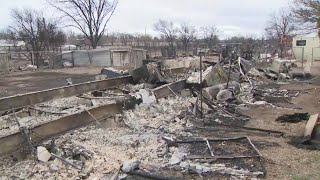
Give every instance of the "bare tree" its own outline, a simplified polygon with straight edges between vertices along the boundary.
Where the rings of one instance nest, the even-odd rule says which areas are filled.
[[[58,29],[57,25],[57,21],[50,20],[48,19],[46,20],[41,12],[30,9],[13,9],[11,14],[15,22],[15,26],[10,27],[13,33],[17,34],[18,38],[26,43],[28,48],[37,53],[34,54],[34,58],[37,66],[43,66],[44,62],[43,55],[43,51],[45,51],[47,46],[56,46],[60,45],[64,43],[66,39],[64,33]]]
[[[212,49],[214,45],[215,45],[219,42],[219,38],[217,34],[218,34],[218,29],[214,26],[208,26],[206,27],[201,27],[201,31],[203,35],[203,38],[208,48]]]
[[[114,46],[115,42],[116,44],[117,38],[117,34],[115,33],[110,33],[112,34],[108,34],[108,42],[112,43],[111,44],[111,46]]]
[[[191,42],[195,40],[196,36],[196,28],[193,26],[187,23],[183,23],[180,25],[179,34],[180,34],[179,37],[183,45],[183,50],[184,48],[185,53],[187,53],[188,47]]]
[[[3,39],[8,41],[14,45],[15,46],[17,45],[18,41],[17,33],[16,33],[9,28],[0,32],[0,39]]]
[[[269,35],[273,37],[277,42],[274,44],[279,44],[280,50],[280,57],[283,57],[284,48],[285,48],[287,42],[287,38],[291,35],[295,29],[295,26],[294,19],[291,13],[286,9],[282,9],[277,13],[275,13],[270,16],[270,19],[267,26],[266,31]]]
[[[90,40],[93,49],[96,49],[98,43],[101,38],[105,33],[107,29],[107,25],[115,10],[119,1],[117,0],[61,0],[47,0],[52,6],[63,13],[69,25],[78,29]]]
[[[1,30],[0,35],[0,39],[7,39],[5,40],[9,39],[9,35],[10,36],[8,32],[4,30]]]
[[[122,46],[132,46],[134,40],[134,36],[128,33],[118,33],[118,35],[117,35],[120,42]]]
[[[307,32],[313,31],[320,28],[320,1],[316,0],[294,0],[291,8],[293,14],[296,19],[297,22],[300,23],[301,27],[303,27],[303,30],[307,30]],[[320,36],[320,31],[318,31],[318,35]]]
[[[165,21],[167,20],[161,20],[161,19],[156,23],[154,25],[154,30],[160,33],[164,38],[171,48],[173,49],[177,34],[177,30],[174,25],[173,22]]]

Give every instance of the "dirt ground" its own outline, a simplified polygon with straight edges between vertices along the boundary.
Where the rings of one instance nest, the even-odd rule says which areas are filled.
[[[47,70],[39,70],[31,72],[15,72],[8,74],[0,76],[0,97],[3,97],[30,92],[37,91],[64,86],[66,85],[66,79],[71,78],[74,84],[79,83],[95,80],[95,75],[99,75],[101,71],[101,67],[80,67],[78,68],[65,69]]]
[[[291,179],[295,180],[320,179],[319,168],[320,170],[320,155],[319,150],[312,150],[299,145],[299,141],[304,131],[306,121],[300,122],[296,124],[292,123],[280,123],[275,121],[276,118],[285,114],[291,114],[297,112],[308,113],[312,114],[319,113],[320,107],[320,62],[316,62],[312,67],[313,80],[297,81],[287,84],[280,85],[279,89],[294,90],[299,90],[301,94],[296,98],[292,99],[290,106],[299,108],[284,108],[264,105],[258,106],[242,111],[243,114],[252,118],[245,126],[280,131],[285,133],[284,136],[264,135],[254,136],[256,135],[250,135],[251,138],[261,152],[266,162],[266,170],[267,174],[266,179]],[[30,72],[22,72],[10,74],[0,77],[0,97],[57,87],[64,86],[67,78],[72,78],[75,83],[86,82],[94,79],[94,76],[100,73],[101,68],[74,68],[72,69],[49,70]]]
[[[268,142],[274,145],[261,149],[261,151],[266,160],[267,169],[267,179],[292,179],[297,180],[320,179],[319,169],[320,167],[320,154],[319,150],[310,150],[305,147],[299,146],[299,139],[303,134],[306,123],[305,121],[296,124],[290,123],[286,123],[284,124],[276,122],[275,119],[280,116],[286,114],[291,114],[297,112],[308,113],[312,114],[319,113],[320,107],[320,63],[316,62],[313,67],[312,72],[314,78],[311,83],[299,82],[287,85],[281,85],[279,89],[295,90],[299,90],[304,93],[292,100],[294,106],[302,108],[298,110],[288,108],[269,107],[263,106],[254,108],[244,112],[244,114],[249,116],[253,119],[245,126],[276,130],[284,132],[286,134],[282,137],[275,137],[271,136],[261,137],[250,137],[254,140],[260,140]]]

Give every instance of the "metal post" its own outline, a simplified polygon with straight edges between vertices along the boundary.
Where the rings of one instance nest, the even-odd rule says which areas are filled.
[[[229,88],[229,84],[231,72],[231,60],[229,60],[229,68],[228,77],[227,86],[227,90]]]
[[[202,75],[202,53],[200,53],[200,100],[201,106],[200,104],[201,108],[201,118],[203,118],[203,95],[202,88],[203,90]]]
[[[312,59],[311,66],[313,66],[314,60],[314,46],[312,49]]]
[[[302,49],[302,67],[304,71],[304,46]]]
[[[74,53],[74,51],[71,51],[71,54],[73,67],[75,67]],[[62,54],[61,56],[63,56]]]
[[[34,52],[32,50],[31,55],[31,61],[32,65],[35,65]]]

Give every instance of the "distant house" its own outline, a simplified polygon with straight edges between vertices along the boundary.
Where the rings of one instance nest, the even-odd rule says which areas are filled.
[[[57,59],[55,63],[56,66],[62,65],[65,61],[73,64],[73,66],[102,66],[107,67],[111,66],[118,67],[138,67],[142,65],[142,61],[146,59],[146,50],[129,47],[109,47],[105,48],[90,50],[81,50],[67,51],[59,54]]]
[[[62,45],[61,47],[60,45],[60,50],[63,51],[67,51],[70,50],[68,51],[73,50],[77,50],[77,46],[75,45]]]
[[[25,46],[25,42],[23,41],[19,41],[13,42],[8,40],[2,39],[0,39],[0,50],[6,51],[4,50],[9,50],[13,47],[20,47]]]
[[[293,45],[292,43],[293,51],[294,55],[297,60],[303,60],[301,59],[308,61],[316,61],[320,60],[320,40],[316,32],[311,34],[305,35],[300,35],[293,38]]]

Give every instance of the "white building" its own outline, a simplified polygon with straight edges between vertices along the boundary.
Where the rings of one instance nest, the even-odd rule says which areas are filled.
[[[298,60],[303,60],[311,62],[314,61],[320,61],[320,40],[316,32],[311,34],[305,35],[300,35],[293,38],[293,45],[292,45],[295,58]]]

